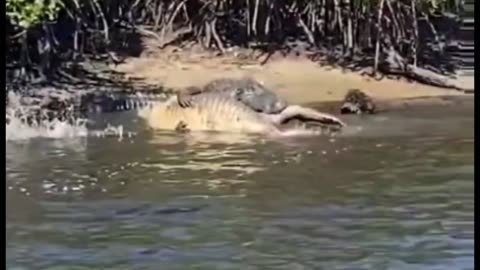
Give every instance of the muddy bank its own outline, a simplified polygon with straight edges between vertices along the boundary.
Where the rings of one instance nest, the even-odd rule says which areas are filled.
[[[232,77],[236,78],[246,76],[252,77],[262,82],[290,103],[303,104],[307,103],[341,101],[349,89],[356,88],[361,90],[373,98],[378,99],[399,99],[438,96],[461,96],[466,94],[460,91],[445,89],[408,81],[402,78],[385,78],[377,80],[357,72],[353,72],[329,66],[323,66],[301,57],[284,57],[269,60],[266,64],[262,65],[262,58],[249,58],[241,55],[217,56],[204,52],[162,51],[158,52],[151,52],[140,57],[126,59],[126,63],[113,67],[114,70],[150,83],[157,83],[161,82],[167,87],[180,88],[192,85],[202,85],[214,79],[225,77]]]

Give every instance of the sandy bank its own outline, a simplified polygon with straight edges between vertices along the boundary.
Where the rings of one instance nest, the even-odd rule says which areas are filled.
[[[166,87],[183,87],[191,85],[202,85],[215,78],[250,76],[264,83],[289,102],[300,104],[342,100],[348,89],[353,88],[360,89],[376,99],[392,99],[435,96],[466,95],[460,91],[438,88],[404,80],[388,79],[377,80],[352,72],[326,66],[322,66],[307,59],[293,58],[283,58],[271,60],[264,65],[260,65],[260,60],[240,60],[236,57],[214,57],[205,53],[188,54],[180,52],[175,53],[162,51],[136,58],[130,58],[124,63],[114,68],[118,71],[124,72],[129,76],[141,78],[147,82],[156,83],[162,82]]]

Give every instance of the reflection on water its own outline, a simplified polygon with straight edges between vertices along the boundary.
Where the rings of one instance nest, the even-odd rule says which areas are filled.
[[[85,138],[58,140],[41,139],[7,144],[6,160],[7,216],[7,268],[18,269],[473,269],[474,218],[473,107],[433,113],[411,112],[417,118],[402,114],[388,114],[371,117],[352,117],[348,120],[356,131],[334,138],[323,137],[270,141],[257,137],[245,137],[206,133],[180,136],[167,133],[143,133],[131,138]]]

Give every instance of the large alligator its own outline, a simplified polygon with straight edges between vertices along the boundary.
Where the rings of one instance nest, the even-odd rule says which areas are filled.
[[[70,91],[66,89],[58,89],[46,87],[32,90],[25,89],[7,90],[10,94],[16,91],[17,95],[7,95],[7,106],[14,107],[22,107],[21,113],[31,122],[51,121],[55,119],[62,121],[86,118],[93,113],[105,113],[136,109],[160,102],[166,101],[167,97],[165,93],[154,92],[146,93],[144,91],[136,92],[114,91]],[[227,78],[214,80],[203,87],[191,87],[178,91],[178,103],[183,107],[191,107],[191,96],[207,92],[211,92],[238,100],[257,112],[270,113],[278,113],[286,107],[286,103],[274,93],[256,81],[250,78],[232,79]]]
[[[194,106],[182,107],[176,97],[172,97],[167,101],[162,103],[158,103],[151,107],[142,109],[139,114],[147,123],[152,129],[175,130],[215,131],[263,134],[273,136],[283,136],[316,135],[322,132],[318,130],[314,130],[301,127],[285,127],[282,125],[292,119],[299,119],[340,126],[346,126],[343,122],[334,116],[329,114],[319,112],[315,110],[291,104],[278,113],[261,113],[257,112],[245,104],[229,97],[212,92],[207,92],[191,97]]]
[[[214,81],[207,85],[203,91],[187,95],[187,103],[182,102],[181,95],[167,99],[166,94],[154,94],[103,92],[92,92],[79,95],[67,95],[63,92],[59,95],[48,95],[37,92],[35,97],[26,100],[37,100],[36,105],[29,108],[37,108],[25,119],[33,119],[37,124],[42,121],[55,119],[72,122],[82,118],[87,118],[89,113],[102,113],[144,108],[141,114],[152,128],[184,130],[203,130],[234,131],[271,134],[272,135],[297,134],[308,134],[312,133],[297,128],[289,129],[282,129],[284,123],[291,119],[309,120],[315,122],[336,124],[340,126],[344,125],[337,117],[299,106],[289,106],[272,92],[253,80],[224,79]]]

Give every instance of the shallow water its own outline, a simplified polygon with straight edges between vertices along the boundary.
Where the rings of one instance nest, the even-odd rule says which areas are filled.
[[[7,142],[6,157],[6,222],[7,269],[474,269],[474,166],[473,99],[468,106],[412,109],[407,112],[360,117],[352,116],[345,119],[352,127],[336,138],[316,138],[270,141],[260,138],[212,134],[176,136],[166,133],[143,132],[132,138],[104,138],[34,139],[22,142]]]

